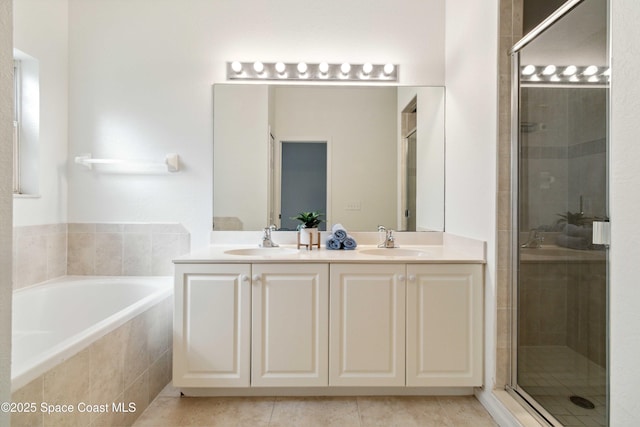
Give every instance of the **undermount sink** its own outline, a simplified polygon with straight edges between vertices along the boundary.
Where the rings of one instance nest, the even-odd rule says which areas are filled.
[[[257,248],[242,248],[226,250],[224,253],[230,255],[256,256],[281,255],[293,254],[298,253],[298,249],[275,247],[259,247]]]
[[[360,253],[368,255],[385,256],[418,257],[427,256],[428,252],[421,250],[416,249],[396,248],[376,248],[370,249],[361,250]]]

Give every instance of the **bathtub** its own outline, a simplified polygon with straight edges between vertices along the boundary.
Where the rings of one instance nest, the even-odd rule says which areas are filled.
[[[172,295],[173,290],[171,277],[108,277],[69,276],[35,286],[14,291],[13,295],[12,374],[12,391],[17,390],[79,352],[104,336]]]

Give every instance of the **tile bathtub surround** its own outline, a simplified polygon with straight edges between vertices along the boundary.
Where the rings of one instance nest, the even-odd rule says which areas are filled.
[[[148,224],[72,223],[68,225],[68,264],[67,275],[89,275],[162,276],[171,275],[173,271],[171,260],[190,251],[190,235],[181,224]]]
[[[49,224],[43,225],[13,227],[13,287],[16,289],[65,275],[67,270],[67,224]]]
[[[202,426],[206,425],[261,426],[353,426],[454,427],[492,427],[497,425],[478,401],[472,396],[444,397],[440,396],[416,397],[393,397],[379,396],[355,397],[180,397],[179,391],[169,385],[158,396],[134,424],[134,427],[157,426]]]
[[[13,402],[35,402],[38,409],[35,413],[12,414],[11,425],[36,427],[43,426],[130,426],[169,382],[171,378],[171,337],[173,298],[169,297],[162,301],[96,341],[91,345],[18,390],[12,394]],[[80,402],[101,405],[107,404],[110,410],[103,413],[76,412],[68,414],[56,413],[48,415],[39,410],[42,402],[50,404],[70,404],[77,408]],[[112,410],[112,403],[135,404],[135,411],[126,413]]]

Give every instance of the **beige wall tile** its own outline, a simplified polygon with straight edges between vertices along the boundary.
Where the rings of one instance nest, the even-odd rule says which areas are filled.
[[[172,260],[181,255],[180,251],[181,247],[181,234],[163,234],[155,233],[152,235],[151,274],[154,275],[160,275],[164,276],[173,274],[173,265]]]
[[[95,234],[95,274],[100,275],[123,275],[123,237],[122,233],[101,232]]]
[[[129,321],[130,327],[126,329],[126,334],[124,337],[124,385],[125,389],[129,387],[132,381],[136,380],[140,375],[148,369],[149,365],[149,355],[147,341],[148,326],[147,317],[144,313]]]
[[[151,275],[151,233],[129,233],[127,232],[123,234],[124,240],[123,271],[124,275],[143,276]]]
[[[67,271],[67,232],[57,232],[52,234],[47,235],[47,279],[51,279],[66,275]]]
[[[166,304],[167,303],[163,302],[146,311],[144,315],[146,317],[147,335],[144,337],[147,343],[148,353],[148,364],[152,364],[154,362],[167,351],[169,347],[167,329],[171,328],[167,321]]]
[[[125,337],[129,334],[130,322],[104,336],[89,347],[91,352],[90,367],[90,378],[91,382],[90,397],[90,401],[97,404],[115,401],[116,398],[124,392],[124,361]]]
[[[159,357],[149,368],[149,390],[150,400],[151,400],[160,393],[165,386],[171,381],[171,374],[172,360],[171,353],[168,349],[164,354]]]
[[[12,402],[24,402],[22,403],[31,402],[36,404],[37,410],[33,412],[17,412],[11,414],[11,426],[16,427],[42,427],[44,421],[43,414],[40,410],[40,405],[43,401],[43,385],[44,381],[43,376],[40,376],[12,394]]]
[[[95,275],[95,233],[74,233],[68,233],[68,259],[67,272],[71,275]]]
[[[45,234],[36,234],[35,235],[19,236],[16,243],[17,247],[16,262],[17,262],[16,271],[16,277],[14,281],[15,288],[19,288],[41,282],[47,279],[47,239]]]
[[[96,224],[92,223],[69,223],[68,226],[68,232],[71,233],[95,233],[96,231]]]
[[[44,401],[50,404],[71,404],[75,406],[81,402],[85,402],[89,393],[90,383],[89,375],[90,353],[87,348],[49,371],[44,376],[44,389],[43,393]],[[85,426],[89,424],[90,420],[90,414],[77,411],[71,413],[55,412],[51,414],[44,414],[44,426]]]
[[[149,378],[148,371],[146,371],[136,379],[129,387],[125,389],[123,402],[127,405],[131,403],[135,404],[135,411],[131,412],[123,413],[123,425],[131,425],[147,408],[150,402],[149,389]]]

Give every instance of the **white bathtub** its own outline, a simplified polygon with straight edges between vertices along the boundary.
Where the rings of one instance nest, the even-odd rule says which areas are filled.
[[[17,290],[13,292],[12,383],[12,390],[15,391],[88,346],[95,341],[161,301],[173,293],[172,277],[106,277],[68,276],[41,285]]]

